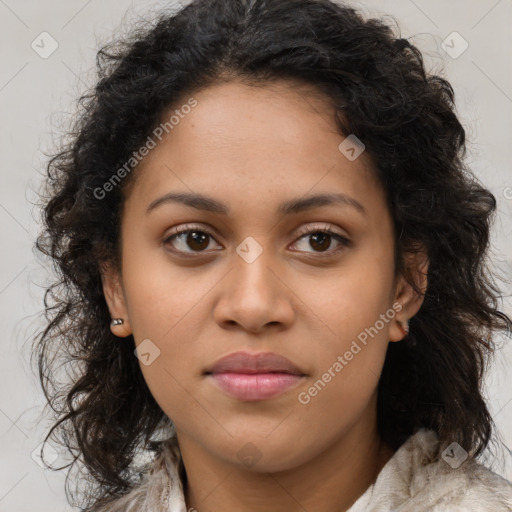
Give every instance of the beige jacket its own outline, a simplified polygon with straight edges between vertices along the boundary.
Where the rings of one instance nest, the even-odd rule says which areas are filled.
[[[512,512],[512,484],[472,458],[465,458],[466,454],[456,446],[443,452],[444,456],[436,459],[438,440],[436,433],[431,430],[421,429],[407,440],[395,453],[381,470],[376,480],[346,512],[484,512]],[[175,512],[196,512],[192,509],[187,510],[178,471],[179,449],[174,439],[164,444],[164,449],[154,462],[151,469],[134,489],[112,504],[98,512]]]

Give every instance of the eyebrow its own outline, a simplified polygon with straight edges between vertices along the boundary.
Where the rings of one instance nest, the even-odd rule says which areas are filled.
[[[305,211],[324,206],[337,205],[348,206],[356,210],[364,216],[367,216],[367,212],[363,205],[355,199],[342,193],[329,193],[294,199],[287,201],[279,206],[276,213],[281,216],[296,214]],[[228,206],[210,197],[195,193],[168,193],[161,197],[154,200],[147,208],[146,215],[161,205],[168,203],[180,203],[199,210],[225,215],[229,215],[231,210]]]

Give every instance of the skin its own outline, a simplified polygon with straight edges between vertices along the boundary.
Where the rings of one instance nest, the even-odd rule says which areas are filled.
[[[389,342],[399,342],[404,336],[397,322],[412,318],[423,302],[401,276],[395,276],[393,256],[394,230],[383,190],[374,177],[372,163],[367,153],[350,162],[337,147],[346,138],[338,133],[329,101],[305,86],[283,82],[254,87],[235,81],[209,86],[193,95],[198,103],[139,165],[122,212],[122,268],[105,267],[102,286],[113,318],[124,318],[124,325],[111,328],[117,336],[133,335],[137,345],[149,338],[161,355],[140,369],[159,406],[174,421],[187,475],[186,504],[199,512],[238,511],[346,511],[367,488],[394,452],[380,440],[376,423],[377,386]],[[221,392],[202,372],[219,358],[238,350],[275,352],[292,360],[306,375],[297,386],[272,399],[255,402],[236,400]],[[309,389],[348,350],[356,337],[396,303],[402,308],[307,405],[299,402],[298,394]],[[279,204],[294,198],[333,192],[344,193],[364,205],[365,215],[349,205],[333,204],[281,217],[275,213]],[[169,192],[200,192],[228,205],[229,215],[202,211],[176,202],[163,203],[146,214],[149,204]],[[202,243],[182,237],[165,242],[175,228],[187,225],[213,233]],[[408,259],[416,284],[425,290],[428,262],[424,252]],[[248,237],[253,237],[262,248],[260,256],[249,264],[235,250]],[[310,234],[326,228],[351,240],[347,247],[332,237],[321,245]],[[257,463],[249,466],[240,456],[251,442]],[[303,228],[312,230],[308,236],[300,233]]]

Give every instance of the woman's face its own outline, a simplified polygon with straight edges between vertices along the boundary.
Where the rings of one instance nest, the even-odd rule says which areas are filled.
[[[346,138],[338,134],[330,106],[303,87],[282,84],[255,88],[232,81],[194,93],[195,107],[180,110],[179,121],[133,172],[139,175],[126,200],[122,218],[122,267],[119,284],[107,276],[103,283],[112,316],[125,318],[125,333],[132,332],[138,349],[141,371],[158,404],[177,427],[178,440],[226,463],[241,464],[255,460],[254,471],[276,471],[294,467],[315,457],[351,431],[375,429],[376,388],[389,341],[398,341],[403,337],[396,320],[412,317],[420,305],[411,301],[402,278],[394,285],[394,231],[383,191],[375,179],[368,155],[338,147]],[[247,360],[209,374],[218,359],[241,350],[247,354],[274,353],[287,358],[297,370],[293,376],[280,367],[265,368]],[[187,201],[164,199],[169,194],[180,194]],[[328,196],[331,200],[309,200],[317,196]],[[176,236],[177,229],[192,231]],[[247,375],[248,368],[261,373]]]

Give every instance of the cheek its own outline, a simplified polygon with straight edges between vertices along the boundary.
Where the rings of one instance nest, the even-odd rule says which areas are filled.
[[[168,412],[169,406],[163,407],[161,401],[178,399],[182,395],[179,391],[193,373],[200,371],[194,365],[198,355],[192,352],[196,346],[195,340],[201,339],[201,332],[204,327],[206,318],[198,316],[209,314],[204,309],[205,286],[197,286],[197,280],[190,276],[190,271],[171,266],[161,255],[152,256],[150,251],[145,252],[133,250],[127,253],[123,260],[123,269],[129,319],[138,353],[150,355],[144,358],[139,356],[141,370],[148,385],[157,402]],[[210,288],[214,284],[213,279]]]
[[[367,410],[372,400],[376,399],[376,392],[389,341],[388,330],[395,311],[389,305],[389,289],[392,277],[380,266],[366,265],[363,272],[359,265],[340,274],[335,282],[325,287],[322,292],[318,289],[308,295],[308,306],[322,319],[322,334],[316,336],[316,346],[312,352],[315,362],[315,373],[304,388],[300,389],[296,395],[298,417],[304,418],[304,424],[310,431],[311,453],[326,448],[332,440],[355,424]]]
[[[339,414],[352,416],[357,414],[357,408],[365,407],[377,384],[389,341],[388,334],[390,323],[395,311],[386,303],[387,292],[385,288],[374,287],[370,290],[351,282],[345,281],[345,287],[337,287],[330,291],[329,301],[319,295],[313,295],[308,305],[320,313],[323,325],[322,334],[318,335],[312,353],[315,359],[315,373],[301,403],[307,405],[313,417],[318,418]]]
[[[201,280],[201,287],[197,285],[199,278],[192,268],[181,267],[171,263],[163,248],[151,248],[145,247],[140,244],[132,244],[133,250],[127,250],[123,258],[123,270],[129,317],[136,342],[149,338],[162,341],[173,335],[181,326],[190,314],[194,315],[194,309],[204,298],[205,290],[214,285],[214,276],[202,275]],[[197,323],[186,322],[191,329],[197,327]]]
[[[373,251],[360,251],[349,256],[338,270],[322,277],[316,277],[306,280],[297,280],[293,287],[299,296],[303,297],[311,315],[319,319],[326,336],[325,346],[340,351],[349,346],[351,341],[370,328],[391,308],[390,295],[393,279],[393,269],[389,254],[377,249]],[[379,337],[386,341],[390,321],[378,325]]]
[[[320,320],[321,334],[317,335],[314,350],[316,372],[313,385],[307,388],[301,403],[311,411],[312,417],[319,421],[327,416],[347,415],[357,417],[357,411],[366,406],[377,385],[389,342],[388,333],[395,311],[389,301],[393,277],[393,268],[389,253],[376,247],[372,250],[358,252],[340,271],[317,283],[321,286],[310,286],[306,297],[309,310]]]

